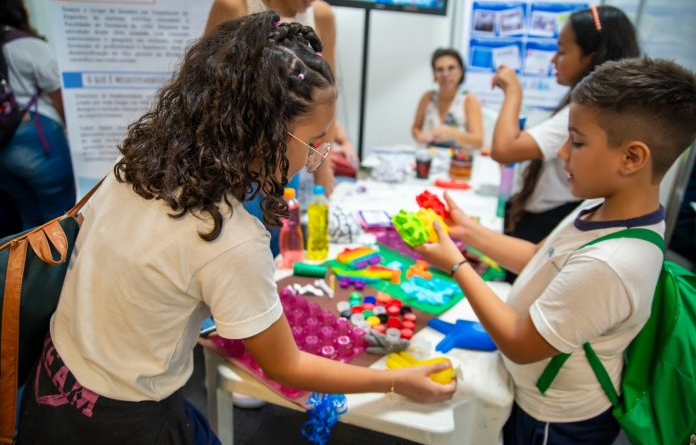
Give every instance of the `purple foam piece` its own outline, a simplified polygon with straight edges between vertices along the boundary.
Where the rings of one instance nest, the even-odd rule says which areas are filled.
[[[292,335],[300,350],[344,362],[348,362],[366,350],[367,345],[364,339],[365,332],[361,329],[353,327],[348,320],[336,316],[330,311],[322,309],[316,302],[309,302],[303,296],[297,295],[290,289],[286,288],[280,291],[281,303],[291,328]],[[254,374],[269,386],[290,399],[296,399],[307,393],[296,389],[283,386],[269,379],[263,372],[246,348],[242,341],[225,339],[221,337],[213,337],[215,343],[222,347],[229,357],[234,358],[235,362]]]

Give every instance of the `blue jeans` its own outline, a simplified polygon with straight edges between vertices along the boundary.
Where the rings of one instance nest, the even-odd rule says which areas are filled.
[[[68,144],[62,126],[58,123],[44,116],[39,116],[50,147],[49,151],[45,152],[39,138],[36,126],[33,120],[35,114],[30,112],[31,118],[21,124],[8,144],[0,149],[0,189],[8,195],[21,216],[23,230],[37,226],[63,214],[75,204],[76,195],[73,172]]]
[[[504,445],[611,445],[616,439],[621,431],[617,420],[613,417],[611,408],[595,417],[583,421],[563,423],[550,423],[539,421],[528,414],[515,403],[510,416],[503,429]]]

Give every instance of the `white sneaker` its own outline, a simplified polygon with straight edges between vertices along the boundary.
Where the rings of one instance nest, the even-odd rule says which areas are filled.
[[[238,393],[233,393],[232,398],[234,406],[245,409],[257,409],[262,407],[268,402]]]

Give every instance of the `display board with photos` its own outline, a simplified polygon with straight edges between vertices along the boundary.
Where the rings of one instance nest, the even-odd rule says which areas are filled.
[[[572,12],[589,7],[588,3],[583,2],[505,1],[467,1],[461,18],[462,22],[461,50],[467,62],[466,88],[477,94],[485,104],[500,103],[504,97],[499,89],[491,89],[491,79],[498,67],[503,64],[510,66],[515,70],[519,77],[525,92],[525,105],[546,108],[554,108],[567,92],[567,88],[556,83],[552,59],[557,49],[557,40],[562,27]]]

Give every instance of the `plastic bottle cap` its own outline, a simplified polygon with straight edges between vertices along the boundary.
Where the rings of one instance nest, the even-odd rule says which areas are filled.
[[[318,195],[324,195],[325,193],[325,191],[324,186],[320,185],[314,185],[313,190],[313,194]]]
[[[288,200],[290,199],[294,199],[296,195],[295,189],[290,187],[285,187],[283,195],[284,199]]]

